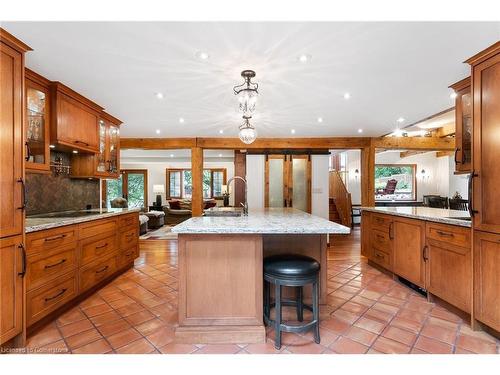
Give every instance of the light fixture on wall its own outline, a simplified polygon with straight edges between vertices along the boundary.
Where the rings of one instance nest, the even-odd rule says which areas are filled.
[[[250,117],[243,117],[244,121],[242,125],[240,125],[239,130],[239,137],[242,142],[246,144],[250,144],[254,142],[257,136],[257,132],[255,128],[251,125],[249,121]]]
[[[251,70],[245,70],[241,72],[241,75],[244,79],[244,83],[238,85],[233,88],[234,94],[238,96],[239,106],[240,111],[242,112],[244,117],[251,117],[255,110],[258,94],[258,84],[250,81],[256,76],[255,71]]]
[[[355,169],[354,174],[355,179],[357,180],[359,176],[359,170],[357,169]]]

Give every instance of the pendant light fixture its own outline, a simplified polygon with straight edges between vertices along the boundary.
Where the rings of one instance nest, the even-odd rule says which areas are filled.
[[[249,121],[250,117],[244,117],[246,116],[243,117],[244,121],[243,123],[239,128],[239,137],[242,142],[246,144],[250,144],[254,142],[257,137],[257,132],[255,128],[251,125]]]
[[[234,94],[238,96],[239,108],[243,115],[243,117],[250,118],[253,114],[255,110],[258,94],[258,84],[250,81],[256,76],[255,71],[251,70],[245,70],[241,72],[241,75],[244,79],[244,83],[233,88]]]

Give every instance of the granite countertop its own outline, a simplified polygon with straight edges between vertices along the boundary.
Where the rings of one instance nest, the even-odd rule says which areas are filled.
[[[124,208],[112,208],[108,209],[97,209],[85,211],[86,210],[78,211],[68,211],[57,213],[35,215],[26,217],[25,224],[25,232],[28,233],[48,229],[69,225],[101,219],[123,214],[141,211],[137,208],[130,209]],[[80,213],[84,213],[82,212],[90,213],[83,216],[77,216],[75,217],[67,216],[73,213]],[[46,216],[50,215],[50,217]]]
[[[419,219],[426,221],[448,224],[466,227],[471,227],[471,221],[466,219],[470,219],[470,214],[466,211],[453,210],[427,207],[361,207],[361,210],[404,217]]]
[[[292,208],[269,208],[267,209],[255,210],[250,209],[248,216],[238,216],[240,217],[228,216],[198,217],[192,218],[174,227],[171,232],[183,234],[213,234],[217,233],[222,234],[350,234],[350,228],[341,225],[319,217],[311,215],[302,211]]]

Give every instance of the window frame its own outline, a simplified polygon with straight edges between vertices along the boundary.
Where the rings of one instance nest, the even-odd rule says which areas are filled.
[[[379,164],[375,164],[374,169],[374,176],[377,167],[409,167],[411,168],[413,172],[412,185],[412,199],[406,200],[394,200],[397,202],[416,202],[418,198],[417,189],[417,175],[416,177],[417,164],[403,164],[385,163],[381,163]],[[375,189],[375,201],[378,202],[384,202],[388,200],[381,199],[377,199],[376,188]],[[375,176],[374,178],[374,187],[375,185]]]
[[[127,194],[127,201],[128,199],[128,173],[135,174],[144,174],[144,205],[143,207],[147,209],[148,205],[148,169],[121,169],[119,174],[122,178],[122,197]],[[107,193],[107,180],[116,180],[117,178],[114,179],[103,179],[102,188],[102,197],[105,204],[106,209],[108,204]]]
[[[183,175],[185,171],[191,171],[191,168],[166,168],[166,199],[185,199],[184,194],[184,175]],[[214,172],[223,172],[223,181],[222,186],[227,184],[227,168],[203,168],[203,171],[210,171],[210,197],[205,199],[221,199],[223,195],[219,196],[214,196],[213,191],[214,193]],[[173,172],[181,172],[180,183],[180,197],[170,195],[170,174]]]

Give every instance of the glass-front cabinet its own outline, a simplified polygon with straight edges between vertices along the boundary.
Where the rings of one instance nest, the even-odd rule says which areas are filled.
[[[99,152],[96,156],[96,175],[109,178],[115,178],[119,177],[119,126],[122,122],[106,113],[103,113],[99,122]]]
[[[472,104],[471,83],[470,76],[450,86],[454,91],[456,95],[455,102],[455,121],[456,127],[455,140],[456,144],[455,153],[455,173],[468,173],[471,171],[472,153]]]
[[[49,125],[50,118],[49,116],[50,102],[49,81],[26,68],[26,79],[25,83],[26,91],[26,124],[25,149],[26,169],[35,172],[46,171],[50,171],[50,151],[49,144],[50,140]]]

